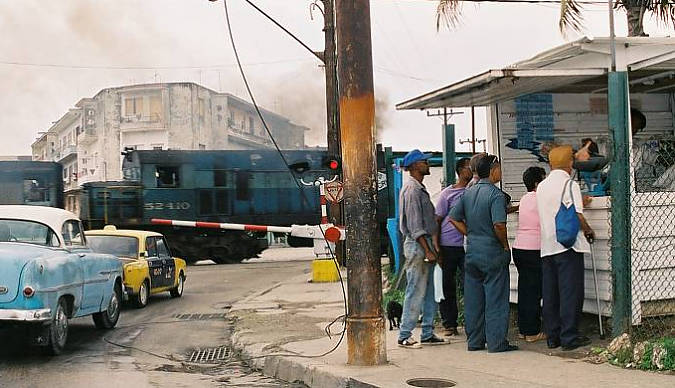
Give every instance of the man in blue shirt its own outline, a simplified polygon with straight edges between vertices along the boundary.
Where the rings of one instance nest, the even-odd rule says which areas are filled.
[[[509,319],[509,273],[508,266],[511,258],[506,229],[506,199],[504,193],[494,185],[501,181],[501,167],[496,155],[486,155],[478,162],[476,170],[480,180],[477,184],[468,189],[450,213],[450,220],[457,229],[467,236],[467,250],[465,258],[465,277],[464,292],[466,331],[469,351],[484,350],[487,342],[488,353],[518,350],[517,346],[510,345],[507,339]]]
[[[412,331],[416,326],[421,309],[423,315],[421,341],[422,345],[434,345],[448,343],[433,334],[433,322],[438,306],[434,298],[433,266],[438,260],[438,254],[433,250],[432,238],[436,235],[438,227],[435,217],[433,205],[428,192],[422,182],[425,176],[430,174],[428,160],[432,156],[415,149],[404,156],[403,167],[410,173],[410,177],[402,187],[399,199],[400,213],[399,227],[404,239],[403,252],[406,260],[405,269],[407,283],[404,300],[398,343],[401,348],[419,348],[420,344],[412,338]]]

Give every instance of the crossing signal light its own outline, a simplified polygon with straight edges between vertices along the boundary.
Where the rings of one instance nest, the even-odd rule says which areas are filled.
[[[328,158],[324,160],[323,166],[328,169],[335,172],[339,171],[341,167],[341,164],[339,160],[335,158]]]

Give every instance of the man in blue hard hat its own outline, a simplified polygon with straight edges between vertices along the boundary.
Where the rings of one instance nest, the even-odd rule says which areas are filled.
[[[419,348],[420,344],[412,338],[412,331],[416,326],[421,309],[423,314],[421,340],[421,345],[435,345],[448,343],[433,333],[433,320],[438,307],[434,297],[433,266],[439,260],[438,255],[434,250],[431,237],[437,235],[438,225],[435,218],[435,211],[428,192],[422,182],[425,176],[430,175],[428,160],[431,156],[416,149],[409,152],[403,159],[403,167],[410,173],[410,177],[403,186],[400,193],[399,208],[400,219],[399,224],[400,230],[404,238],[403,251],[406,261],[404,269],[406,274],[407,283],[399,334],[398,345],[404,348]]]

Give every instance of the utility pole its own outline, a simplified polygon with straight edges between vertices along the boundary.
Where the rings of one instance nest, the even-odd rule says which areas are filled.
[[[612,290],[613,294],[612,317],[613,337],[629,331],[632,319],[632,293],[631,284],[632,278],[631,255],[631,223],[627,221],[631,219],[630,184],[630,155],[629,116],[629,92],[628,75],[624,60],[617,70],[613,9],[613,0],[608,0],[609,15],[611,66],[608,75],[608,107],[609,129],[612,141],[614,157],[612,161],[610,170],[611,192],[611,231]]]
[[[325,49],[323,55],[325,68],[326,88],[327,128],[327,138],[328,154],[330,159],[339,160],[341,156],[338,102],[337,67],[335,31],[335,23],[334,0],[323,0],[324,8],[324,21]],[[342,208],[342,204],[336,203],[331,203],[329,209],[329,221],[335,225],[343,225]],[[345,265],[345,246],[342,240],[336,244],[336,259],[341,265]]]
[[[377,176],[375,150],[375,109],[369,0],[337,0],[336,5],[340,131],[341,137],[343,171],[345,187],[346,250],[348,275],[348,313],[346,325],[348,364],[361,366],[380,365],[386,363],[385,324],[382,306],[381,268],[378,226],[376,214],[377,206]]]

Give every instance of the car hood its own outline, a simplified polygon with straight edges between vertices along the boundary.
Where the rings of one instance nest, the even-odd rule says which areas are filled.
[[[17,297],[22,270],[27,263],[37,259],[54,255],[56,252],[51,248],[19,243],[0,243],[0,303],[13,301]]]

